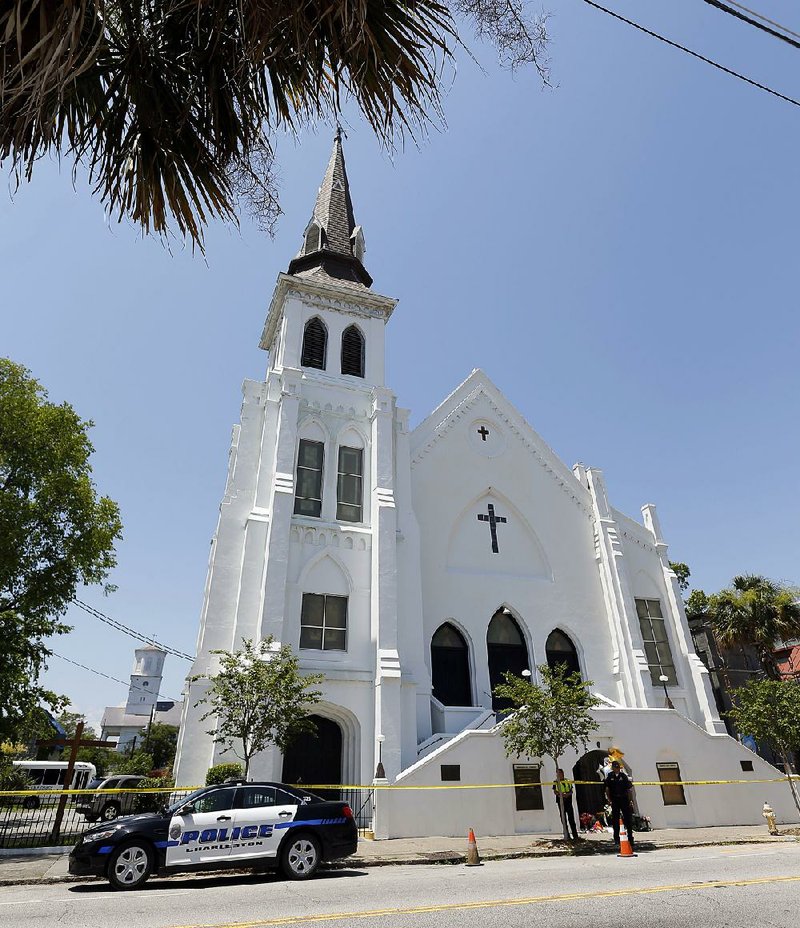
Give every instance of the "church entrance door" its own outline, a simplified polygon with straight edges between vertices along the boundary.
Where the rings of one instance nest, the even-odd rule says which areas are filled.
[[[579,814],[586,812],[595,815],[602,812],[606,801],[604,785],[598,772],[608,753],[599,749],[587,753],[573,766],[573,779],[576,783],[575,790],[578,809]],[[577,781],[590,781],[589,785],[580,785]]]
[[[508,672],[520,677],[523,670],[530,669],[527,647],[518,625],[511,613],[501,608],[493,615],[487,630],[487,649],[490,689],[492,696],[492,708],[496,713],[503,712],[511,708],[510,702],[493,696],[495,687],[504,682],[504,674]]]
[[[467,643],[462,634],[450,623],[443,623],[434,634],[431,643],[432,695],[446,706],[472,706],[468,649]]]
[[[305,733],[300,735],[289,747],[283,759],[282,781],[288,784],[304,784],[310,786],[318,784],[341,784],[342,770],[342,732],[340,727],[335,721],[316,715],[311,717],[317,727],[317,735]],[[314,792],[326,799],[339,799],[339,790],[315,790]]]

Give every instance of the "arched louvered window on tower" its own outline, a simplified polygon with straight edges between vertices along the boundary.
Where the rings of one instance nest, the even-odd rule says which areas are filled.
[[[301,361],[301,366],[324,370],[326,366],[327,331],[325,326],[318,317],[314,317],[305,325]]]
[[[364,378],[364,372],[365,348],[363,335],[356,325],[350,325],[344,332],[342,336],[341,361],[341,373]]]
[[[306,230],[305,235],[305,243],[304,250],[306,254],[311,254],[324,248],[324,233],[322,228],[316,221],[312,220]]]

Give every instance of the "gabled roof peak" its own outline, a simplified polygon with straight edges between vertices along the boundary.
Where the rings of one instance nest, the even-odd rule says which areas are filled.
[[[302,249],[289,265],[289,273],[307,276],[321,276],[353,282],[370,288],[372,281],[362,262],[365,249],[363,232],[355,221],[343,153],[341,128],[337,128],[328,165],[318,192],[312,216],[305,230]]]

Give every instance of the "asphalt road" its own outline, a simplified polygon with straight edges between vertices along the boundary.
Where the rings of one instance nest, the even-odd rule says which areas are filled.
[[[327,928],[418,928],[592,928],[597,925],[616,924],[631,928],[742,928],[767,924],[772,928],[796,928],[800,895],[800,843],[766,846],[737,846],[644,852],[634,859],[620,860],[613,856],[495,861],[478,868],[446,865],[395,866],[325,872],[307,884],[291,883],[272,876],[185,877],[178,880],[153,880],[139,892],[114,892],[106,883],[93,883],[6,887],[0,891],[0,928],[72,928],[264,928],[281,925],[321,925]]]

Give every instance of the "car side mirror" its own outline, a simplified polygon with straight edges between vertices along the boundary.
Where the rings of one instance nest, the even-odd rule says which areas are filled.
[[[194,803],[190,802],[185,805],[178,810],[178,814],[182,816],[195,813],[196,809]]]

